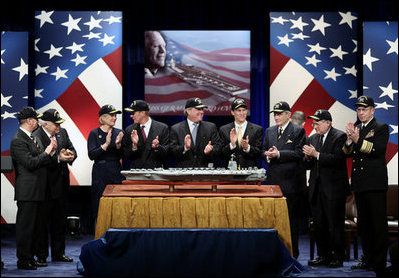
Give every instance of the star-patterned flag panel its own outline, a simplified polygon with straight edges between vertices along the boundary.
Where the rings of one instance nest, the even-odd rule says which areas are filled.
[[[28,105],[28,32],[2,32],[1,35],[1,156],[9,156],[9,151],[11,140],[19,128],[19,124],[17,118],[17,113],[23,107]],[[1,173],[1,223],[15,223],[17,208],[14,199],[14,173]]]
[[[67,119],[61,126],[67,129],[72,142],[79,155],[70,168],[72,185],[91,185],[91,177],[90,170],[92,162],[88,159],[87,150],[87,139],[90,131],[98,126],[98,112],[101,106],[107,104],[112,104],[118,109],[122,109],[122,12],[62,11],[36,11],[35,16],[34,45],[35,90],[35,108],[41,112],[52,107],[58,110],[61,117]],[[116,127],[121,128],[122,124],[121,119],[116,122]]]
[[[28,32],[2,32],[1,37],[1,153],[9,149],[11,140],[19,126],[17,119],[16,114],[21,108],[28,105]]]
[[[363,94],[370,96],[375,100],[375,116],[377,120],[387,123],[389,126],[390,134],[386,157],[388,165],[389,184],[398,184],[398,177],[397,173],[398,165],[398,92],[398,22],[363,22]]]
[[[327,109],[332,114],[334,125],[344,131],[347,121],[356,119],[354,104],[357,97],[357,71],[356,67],[357,37],[357,14],[350,12],[270,12],[270,107],[280,101],[286,101],[291,105],[292,111],[302,110],[307,115],[311,115],[318,109]],[[307,120],[305,127],[308,135],[312,132],[311,121]],[[275,123],[271,114],[270,123]]]
[[[249,104],[250,94],[250,31],[208,31],[200,30],[192,31],[176,30],[174,31],[161,31],[162,35],[166,42],[166,69],[163,75],[158,74],[153,77],[145,77],[145,100],[151,104],[151,113],[157,115],[182,115],[186,100],[193,97],[200,97],[208,107],[207,115],[230,115],[230,106],[235,97],[245,98]],[[222,89],[226,84],[236,89],[229,91]],[[185,67],[183,72],[179,66]]]

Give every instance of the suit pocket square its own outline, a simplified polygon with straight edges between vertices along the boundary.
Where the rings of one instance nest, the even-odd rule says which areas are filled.
[[[286,145],[287,144],[293,143],[293,141],[289,139],[286,141]]]

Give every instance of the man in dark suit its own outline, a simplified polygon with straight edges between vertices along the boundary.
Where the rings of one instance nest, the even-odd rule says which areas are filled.
[[[332,268],[342,267],[345,254],[345,235],[344,230],[346,197],[349,192],[349,186],[346,163],[346,157],[342,149],[342,147],[346,140],[346,133],[332,127],[332,118],[330,113],[326,110],[320,110],[315,111],[314,115],[307,117],[313,119],[313,126],[316,133],[309,137],[309,144],[303,146],[303,150],[307,167],[310,171],[309,188],[309,199],[314,223],[318,257],[308,262],[309,266],[315,266],[326,265]]]
[[[125,131],[126,135],[123,139],[124,156],[130,160],[130,169],[146,169],[161,168],[165,167],[165,160],[168,152],[169,130],[167,125],[158,121],[152,119],[149,115],[149,106],[144,100],[134,100],[129,107],[124,109],[132,114],[129,115],[133,119],[134,123],[128,126]]]
[[[231,113],[234,117],[234,122],[225,125],[220,127],[219,131],[222,142],[222,150],[221,150],[223,157],[226,160],[225,167],[233,154],[237,165],[240,169],[251,167],[258,167],[258,163],[257,159],[261,159],[263,132],[263,128],[260,126],[247,121],[247,104],[243,99],[237,98],[231,103]]]
[[[17,116],[20,126],[13,138],[10,145],[10,154],[12,158],[15,171],[15,197],[18,209],[16,219],[16,239],[17,255],[18,261],[16,266],[20,269],[35,270],[37,267],[34,257],[34,242],[38,235],[37,225],[38,211],[40,204],[44,201],[45,197],[47,180],[47,173],[46,166],[50,164],[52,159],[50,155],[57,147],[54,142],[50,142],[44,151],[44,149],[40,142],[32,133],[38,126],[38,120],[42,115],[37,113],[32,107],[24,107],[18,112]]]
[[[198,98],[192,98],[187,100],[184,113],[187,118],[183,121],[172,126],[170,134],[170,152],[177,160],[177,167],[187,168],[188,167],[208,167],[210,163],[214,164],[214,159],[220,152],[220,137],[216,125],[210,122],[202,121],[204,113],[203,109],[208,107]]]
[[[33,134],[45,145],[49,144],[54,140],[57,145],[51,164],[47,166],[47,182],[45,202],[40,206],[39,213],[40,216],[39,225],[44,231],[40,233],[41,237],[37,241],[37,247],[36,254],[38,263],[42,265],[47,265],[46,260],[49,254],[48,245],[48,236],[50,232],[51,244],[51,251],[52,261],[71,262],[74,260],[65,255],[66,218],[67,202],[68,194],[70,183],[68,164],[72,165],[77,156],[75,148],[69,138],[67,131],[59,125],[65,121],[60,117],[59,112],[55,109],[48,109],[43,114],[40,120],[42,124]]]
[[[306,138],[306,134],[304,129],[290,122],[291,109],[287,102],[282,101],[275,104],[271,113],[274,113],[274,119],[277,124],[266,129],[263,147],[263,157],[268,164],[267,178],[266,180],[267,184],[280,186],[284,196],[286,197],[290,221],[292,245],[293,249],[293,255],[296,259],[299,255],[298,242],[299,212],[298,208],[300,205],[302,196],[305,189],[300,179],[302,177],[300,164],[303,157],[302,148],[305,143]]]
[[[343,147],[344,152],[353,157],[353,161],[351,179],[351,185],[352,189],[355,193],[355,197],[358,214],[358,229],[363,249],[363,258],[361,263],[351,268],[357,268],[372,269],[376,272],[377,276],[384,276],[386,267],[386,261],[388,242],[388,231],[386,213],[386,196],[388,185],[388,178],[385,155],[389,138],[389,128],[387,124],[377,121],[374,117],[375,108],[373,99],[367,96],[360,96],[356,102],[357,110],[357,114],[360,124],[356,126],[350,121],[346,127],[347,140]]]

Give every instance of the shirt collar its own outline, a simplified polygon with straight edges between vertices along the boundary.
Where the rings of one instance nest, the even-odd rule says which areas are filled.
[[[31,137],[32,133],[33,132],[30,132],[27,130],[21,127],[20,126],[20,130],[21,130],[26,134],[27,134],[28,137]]]
[[[284,131],[290,122],[291,121],[287,121],[287,123],[283,126],[282,127],[282,132],[284,132]],[[280,128],[279,126],[278,128]]]

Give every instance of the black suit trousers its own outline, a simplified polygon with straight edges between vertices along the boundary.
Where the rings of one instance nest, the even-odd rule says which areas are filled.
[[[37,241],[36,254],[38,258],[45,259],[48,257],[49,253],[48,247],[49,243],[49,235],[50,237],[51,254],[53,258],[65,254],[66,222],[66,216],[67,198],[67,194],[64,194],[62,197],[54,199],[49,198],[40,205],[39,212],[40,217],[38,223],[40,229],[42,229]]]
[[[22,261],[32,260],[33,258],[35,246],[35,240],[39,232],[38,231],[37,219],[39,207],[42,202],[40,201],[17,201],[17,207],[18,207],[16,219],[16,236],[17,258]]]
[[[386,193],[385,189],[380,191],[375,191],[355,192],[355,197],[358,213],[358,229],[363,250],[364,259],[366,263],[378,270],[385,268],[386,264],[388,241],[388,230],[386,214]]]
[[[345,207],[346,199],[343,198],[331,200],[320,191],[317,191],[311,203],[311,209],[314,225],[318,256],[324,257],[330,260],[332,259],[336,260],[343,261],[345,257]]]

